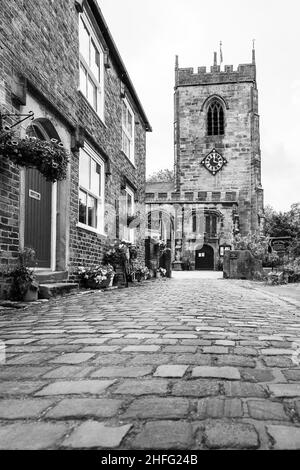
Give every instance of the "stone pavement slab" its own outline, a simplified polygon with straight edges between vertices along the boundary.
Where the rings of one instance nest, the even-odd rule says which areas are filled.
[[[113,380],[84,380],[80,381],[61,381],[50,384],[43,388],[34,395],[38,396],[47,396],[71,394],[101,394],[110,386],[116,381]]]
[[[135,419],[144,419],[148,418],[153,419],[169,419],[173,418],[174,419],[183,418],[188,415],[189,407],[189,400],[182,398],[175,398],[169,397],[165,398],[157,397],[143,397],[135,400],[131,403],[127,410],[121,418],[128,419],[128,418]]]
[[[162,365],[157,368],[154,374],[155,377],[183,377],[189,366],[180,364],[181,365],[170,364],[172,365]]]
[[[93,421],[87,421],[74,430],[70,436],[63,441],[63,446],[73,448],[111,448],[117,447],[121,444],[122,440],[131,428],[131,425],[125,425],[117,427],[112,427],[105,424]]]
[[[274,443],[272,447],[275,450],[300,450],[300,428],[292,426],[272,425],[267,425],[267,432],[271,437]]]
[[[197,419],[222,418],[224,417],[229,418],[235,418],[243,416],[243,410],[242,401],[239,399],[227,399],[216,397],[208,397],[210,398],[205,398],[198,401],[197,410]]]
[[[68,419],[72,418],[75,419],[92,416],[94,417],[107,418],[116,415],[122,404],[121,400],[102,398],[68,398],[61,401],[46,414],[46,418],[59,419],[63,418]]]
[[[0,419],[10,419],[8,420],[19,418],[37,418],[43,412],[53,404],[53,400],[41,399],[4,399],[0,401]]]
[[[28,450],[50,449],[55,447],[56,443],[58,443],[67,432],[69,427],[62,423],[45,423],[37,422],[35,423],[17,423],[0,426],[0,449],[11,450],[17,449]]]
[[[199,366],[201,367],[197,367],[193,368],[192,373],[192,377],[200,377],[209,378],[207,377],[216,378],[234,380],[240,380],[241,376],[239,371],[237,368],[229,367],[219,367]]]
[[[205,443],[209,449],[220,449],[224,448],[229,449],[253,449],[258,448],[259,444],[258,435],[254,426],[250,424],[221,422],[214,422],[205,427]]]
[[[179,421],[160,421],[156,422],[151,422],[147,423],[142,431],[137,435],[133,441],[132,446],[133,449],[186,449],[190,447],[192,443],[192,428],[190,423]]]
[[[271,393],[274,397],[300,397],[300,384],[268,384],[268,387]]]

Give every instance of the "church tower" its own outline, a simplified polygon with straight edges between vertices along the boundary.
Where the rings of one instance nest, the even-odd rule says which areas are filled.
[[[176,56],[175,77],[175,168],[177,190],[184,191],[198,190],[202,192],[220,193],[220,200],[214,195],[214,202],[222,203],[226,193],[232,193],[238,205],[237,212],[239,219],[240,232],[244,235],[259,229],[262,206],[261,165],[258,105],[258,93],[256,79],[255,51],[252,50],[252,63],[240,65],[235,72],[232,65],[225,65],[222,72],[214,52],[214,64],[207,73],[206,67],[199,67],[196,74],[192,68],[179,68]]]
[[[263,229],[263,191],[261,183],[261,161],[258,104],[258,93],[256,79],[255,49],[252,49],[252,63],[239,65],[236,71],[232,65],[225,65],[223,70],[217,63],[217,54],[214,52],[214,62],[209,71],[204,67],[199,67],[196,72],[191,68],[180,68],[176,56],[174,103],[174,132],[175,178],[173,188],[147,185],[149,208],[165,209],[171,211],[174,222],[174,240],[169,243],[173,250],[174,269],[184,269],[185,264],[191,269],[216,269],[222,265],[222,259],[225,250],[232,247],[234,235],[239,233],[243,236]]]

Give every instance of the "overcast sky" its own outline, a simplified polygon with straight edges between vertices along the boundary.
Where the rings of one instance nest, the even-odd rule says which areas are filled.
[[[299,0],[213,0],[98,0],[101,9],[154,131],[147,134],[147,175],[161,168],[173,168],[173,96],[175,55],[179,54],[179,67],[212,66],[214,51],[219,51],[219,41],[223,42],[223,64],[232,64],[236,68],[238,63],[251,63],[252,38],[256,38],[257,79],[259,94],[260,129],[262,158],[262,181],[265,192],[265,204],[270,204],[277,210],[289,210],[291,203],[300,202],[300,6]]]

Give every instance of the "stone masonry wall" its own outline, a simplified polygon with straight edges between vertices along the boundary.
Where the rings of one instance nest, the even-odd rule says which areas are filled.
[[[97,153],[109,159],[111,175],[105,177],[105,202],[108,206],[105,216],[105,233],[114,237],[110,225],[110,207],[114,207],[122,192],[122,186],[124,179],[136,189],[136,204],[144,202],[146,137],[145,125],[138,111],[133,98],[125,86],[125,94],[134,111],[135,117],[135,165],[131,163],[121,150],[121,76],[113,56],[109,55],[109,68],[104,68],[105,98],[104,124],[84,97],[78,90],[79,70],[78,31],[78,15],[74,0],[51,0],[44,2],[3,0],[1,5],[0,42],[0,105],[9,112],[20,111],[25,102],[16,100],[13,94],[15,86],[15,77],[25,77],[33,95],[45,103],[45,107],[64,119],[75,138],[76,125],[83,128],[86,142],[93,147]],[[0,263],[2,267],[14,266],[19,246],[20,201],[19,194],[19,168],[0,158]],[[70,199],[69,227],[69,258],[67,262],[70,272],[80,264],[92,264],[99,263],[103,257],[104,243],[108,238],[77,227],[78,217],[78,153],[75,142],[74,151],[71,155],[70,192],[64,196]],[[137,240],[140,244],[139,258],[144,261],[144,235],[142,227]]]
[[[241,233],[246,234],[254,227],[256,220],[252,215],[252,210],[257,213],[255,193],[253,154],[259,152],[259,137],[257,107],[257,92],[253,74],[254,66],[239,66],[238,72],[219,73],[216,69],[215,73],[206,73],[200,68],[198,74],[193,74],[191,69],[179,69],[176,92],[178,96],[177,123],[179,135],[179,144],[177,164],[180,174],[180,191],[192,190],[207,191],[236,191],[239,199],[240,225]],[[224,100],[225,124],[225,131],[223,136],[207,136],[206,119],[207,99],[214,95],[220,96]],[[228,163],[214,176],[201,165],[201,160],[214,148],[225,157]],[[253,118],[255,112],[256,126]]]

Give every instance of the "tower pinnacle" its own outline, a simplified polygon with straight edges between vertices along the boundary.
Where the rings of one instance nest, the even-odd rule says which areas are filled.
[[[217,66],[217,52],[214,52],[214,66]]]
[[[253,39],[252,42],[252,64],[255,65],[255,39]]]

